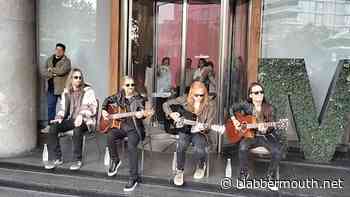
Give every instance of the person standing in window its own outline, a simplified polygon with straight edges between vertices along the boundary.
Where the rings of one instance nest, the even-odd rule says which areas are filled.
[[[58,99],[62,93],[65,85],[66,80],[68,75],[71,70],[71,62],[69,58],[65,54],[66,46],[61,43],[56,43],[55,53],[46,60],[44,76],[47,78],[47,85],[45,86],[47,89],[47,93],[48,115],[48,123],[54,119],[56,114],[56,107]],[[48,133],[50,127],[48,126],[42,130],[42,133]]]

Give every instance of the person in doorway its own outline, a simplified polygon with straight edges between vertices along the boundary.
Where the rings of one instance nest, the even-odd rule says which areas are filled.
[[[207,90],[204,84],[200,81],[194,81],[191,85],[188,95],[181,96],[177,98],[168,101],[163,104],[163,108],[167,116],[174,120],[175,122],[179,121],[180,115],[179,113],[171,110],[171,105],[180,105],[184,107],[184,109],[197,115],[198,121],[202,123],[206,123],[210,124],[214,122],[216,112],[215,101],[209,99]],[[177,165],[176,174],[174,178],[174,184],[178,186],[183,185],[184,181],[184,177],[185,153],[191,142],[194,146],[195,151],[194,156],[196,160],[197,164],[196,170],[194,174],[194,179],[202,179],[204,176],[206,168],[206,162],[207,158],[206,153],[206,148],[208,145],[208,140],[207,135],[209,130],[205,129],[200,125],[192,126],[191,133],[179,132],[179,137],[176,152]]]
[[[162,64],[158,67],[157,74],[157,93],[172,93],[171,75],[170,64],[170,58],[165,56],[162,60]],[[167,101],[168,97],[157,97],[156,100],[156,117],[159,124],[164,127],[164,128],[167,132],[170,126],[168,121],[166,121],[165,114],[162,108],[163,103]]]
[[[186,88],[185,93],[188,93],[190,88],[190,86],[193,80],[193,75],[195,71],[196,70],[192,68],[192,60],[191,58],[187,58],[186,60],[185,75],[185,86]]]
[[[204,58],[200,58],[198,62],[198,66],[195,72],[194,71],[193,79],[195,80],[199,80],[203,82],[206,86],[209,92],[210,88],[209,90],[211,84],[215,84],[214,72],[213,71],[212,67],[208,66],[208,61]]]
[[[61,43],[56,43],[55,54],[51,55],[46,61],[45,66],[45,70],[44,75],[47,79],[46,83],[47,93],[48,115],[48,126],[40,131],[43,133],[48,133],[50,121],[54,120],[56,113],[56,107],[58,99],[62,93],[64,88],[67,77],[71,69],[71,62],[69,58],[65,54],[66,46]]]
[[[124,109],[128,112],[137,112],[135,116],[128,117],[121,120],[120,128],[110,128],[107,132],[107,144],[111,158],[108,172],[108,176],[112,176],[116,175],[119,168],[122,162],[119,157],[117,147],[116,141],[121,140],[128,136],[128,147],[129,169],[130,176],[128,182],[124,188],[124,191],[132,191],[137,185],[140,181],[138,170],[138,155],[137,146],[140,141],[144,140],[145,136],[145,129],[142,120],[146,116],[150,115],[145,109],[145,105],[146,99],[139,94],[139,93],[135,91],[135,82],[133,78],[125,76],[122,81],[122,89],[114,95],[107,97],[104,101],[102,105],[102,115],[104,119],[108,119],[109,114],[108,111],[108,107],[111,105],[117,106]]]
[[[51,156],[51,161],[44,165],[46,169],[52,169],[63,163],[62,154],[59,141],[58,134],[66,131],[73,130],[73,163],[70,167],[70,170],[79,170],[82,165],[82,145],[84,132],[86,132],[91,126],[95,125],[96,121],[95,117],[97,113],[97,103],[94,92],[90,85],[85,83],[83,74],[81,70],[75,67],[70,73],[67,79],[66,85],[61,96],[60,109],[55,118],[51,122],[51,123],[48,135],[48,143],[49,159]]]

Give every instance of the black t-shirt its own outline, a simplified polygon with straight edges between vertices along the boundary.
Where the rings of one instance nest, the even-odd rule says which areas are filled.
[[[54,83],[53,78],[50,78],[48,81],[48,87],[49,91],[55,92],[54,91]],[[62,58],[63,57],[56,58],[56,56],[54,56],[52,61],[53,65],[53,67],[55,67],[58,61],[59,62]]]

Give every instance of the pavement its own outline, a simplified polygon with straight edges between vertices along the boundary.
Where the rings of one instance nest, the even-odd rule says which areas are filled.
[[[107,177],[106,168],[103,164],[106,137],[100,133],[87,140],[87,154],[81,171],[75,172],[68,170],[72,160],[71,138],[67,137],[61,138],[61,145],[63,153],[64,164],[53,170],[44,170],[42,160],[42,146],[28,153],[12,158],[0,159],[0,196],[129,196],[222,196],[323,196],[350,197],[350,160],[349,154],[343,154],[330,163],[316,163],[306,162],[299,153],[290,153],[280,164],[280,179],[289,183],[291,188],[281,188],[277,191],[272,191],[266,187],[254,188],[247,182],[245,189],[237,189],[236,183],[238,168],[238,156],[237,149],[230,147],[224,147],[224,154],[210,153],[210,177],[195,181],[192,177],[195,170],[191,152],[186,156],[185,175],[185,187],[177,187],[172,184],[173,173],[171,169],[173,154],[175,147],[174,139],[165,135],[152,141],[152,153],[146,144],[144,167],[142,174],[142,183],[132,193],[124,193],[123,189],[128,177],[128,163],[127,154],[124,154],[121,147],[122,159],[123,163],[115,177]],[[270,159],[262,158],[252,158],[250,165],[251,173],[256,181],[264,177]],[[227,157],[232,159],[232,179],[224,179]],[[308,180],[313,182],[313,188],[308,188],[306,184]],[[328,184],[334,187],[329,189]],[[226,184],[224,189],[222,183]]]

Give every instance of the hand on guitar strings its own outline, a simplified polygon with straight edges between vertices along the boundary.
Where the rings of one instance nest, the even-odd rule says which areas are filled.
[[[236,130],[241,131],[242,127],[241,129],[241,123],[233,116],[232,115],[231,120],[232,120],[234,125],[236,129]]]
[[[143,118],[145,111],[141,110],[143,111],[140,111],[136,112],[135,117],[139,119]]]
[[[192,126],[191,131],[191,133],[196,133],[201,132],[201,131],[206,129],[204,125],[205,124],[199,123],[198,123],[194,126]]]
[[[56,123],[60,123],[64,120],[61,118],[57,118],[55,119],[50,121],[51,124]]]
[[[107,120],[108,118],[109,113],[105,110],[102,110],[102,117]]]
[[[180,114],[177,112],[173,112],[169,114],[170,118],[171,118],[176,122],[180,121]]]
[[[269,128],[265,126],[264,127],[264,123],[258,123],[258,131],[262,133],[262,134],[266,134],[267,129]]]

